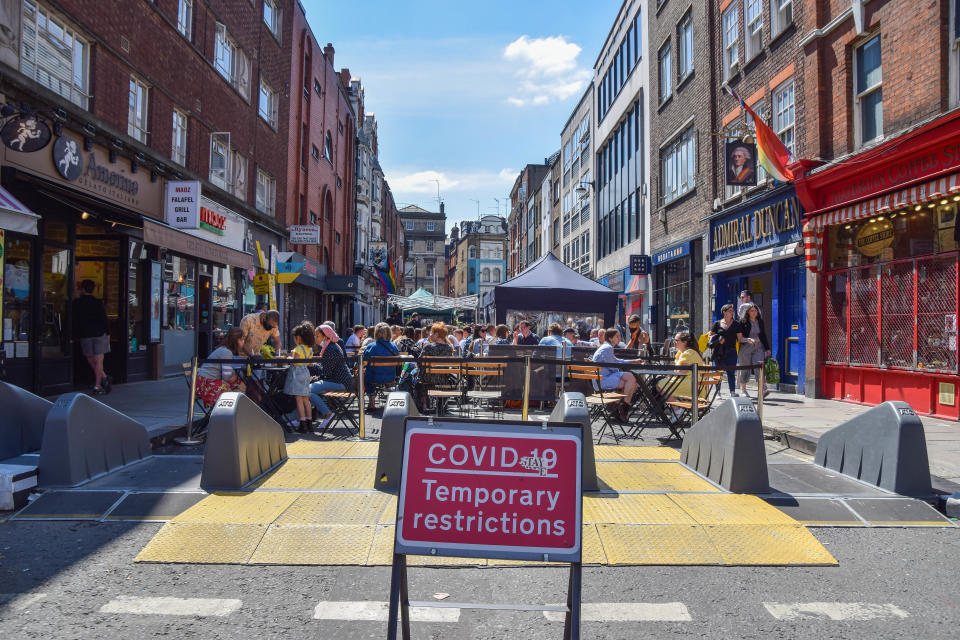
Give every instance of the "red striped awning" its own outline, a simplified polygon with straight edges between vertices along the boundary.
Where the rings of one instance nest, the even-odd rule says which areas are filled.
[[[0,186],[0,229],[33,235],[37,235],[37,222],[40,217],[31,211],[4,188]]]
[[[807,219],[803,226],[803,234],[806,266],[815,273],[819,268],[824,236],[827,227],[840,224],[846,224],[899,209],[924,203],[932,199],[960,193],[960,173],[955,173],[927,182],[918,184],[911,187],[872,198],[844,207],[819,214]]]

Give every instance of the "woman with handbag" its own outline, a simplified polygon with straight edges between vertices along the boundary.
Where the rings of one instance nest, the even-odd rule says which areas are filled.
[[[736,345],[740,326],[734,317],[735,311],[734,305],[726,304],[721,309],[721,319],[713,324],[709,333],[708,345],[711,349],[714,365],[720,367],[737,366],[738,357]],[[727,370],[727,378],[731,397],[737,397],[736,384],[736,370]]]
[[[771,354],[770,342],[766,334],[764,322],[757,306],[749,302],[744,308],[744,312],[739,324],[739,328],[737,336],[740,346],[738,361],[739,366],[754,365],[754,369],[746,369],[739,371],[739,379],[742,396],[748,396],[746,386],[751,374],[756,375],[759,388],[759,378],[764,375],[763,365],[765,358]],[[764,396],[769,395],[769,389],[765,389]]]

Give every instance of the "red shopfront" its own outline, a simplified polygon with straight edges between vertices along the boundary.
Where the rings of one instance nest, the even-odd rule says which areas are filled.
[[[954,419],[960,418],[960,399],[957,395],[958,375],[958,320],[960,304],[960,113],[954,112],[867,151],[798,179],[797,192],[807,212],[804,231],[808,268],[818,273],[816,309],[820,320],[817,343],[821,397],[872,405],[891,400],[903,400],[920,413]]]

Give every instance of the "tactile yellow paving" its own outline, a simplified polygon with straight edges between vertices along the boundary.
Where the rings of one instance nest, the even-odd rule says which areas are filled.
[[[260,489],[372,489],[376,464],[376,459],[337,459],[315,458],[291,458],[284,462],[281,466],[255,482],[251,487]]]
[[[680,460],[680,451],[670,447],[659,446],[594,445],[595,460]]]
[[[249,564],[316,565],[364,565],[367,561],[376,526],[334,525],[313,526],[307,525],[275,525],[270,526],[250,560]]]
[[[267,530],[267,525],[260,524],[182,523],[170,522],[163,526],[150,542],[135,558],[135,562],[191,563],[209,564],[246,564]]]
[[[367,566],[386,565],[392,565],[395,534],[395,526],[377,526],[375,530],[366,563]]]
[[[608,565],[714,565],[724,563],[721,555],[713,541],[709,538],[702,527],[686,525],[634,525],[598,524],[597,527]]]
[[[797,521],[754,495],[732,494],[708,495],[684,494],[673,494],[669,497],[697,522],[706,525],[798,525]]]
[[[588,564],[594,564],[603,565],[608,563],[606,555],[596,526],[592,524],[587,524],[582,526],[582,562]]]
[[[705,534],[716,545],[725,565],[837,565],[838,563],[833,557],[806,528],[799,524],[792,525],[736,525],[704,526]]]
[[[379,518],[378,524],[383,525],[395,525],[397,514],[397,504],[398,500],[397,496],[389,495],[390,501]]]
[[[600,494],[598,495],[585,495],[583,499],[583,519],[585,523],[628,524],[691,525],[697,524],[684,510],[666,495],[660,494]]]
[[[270,524],[297,499],[298,493],[232,493],[224,492],[210,495],[180,514],[171,519],[172,522],[239,524]]]
[[[362,493],[318,493],[300,494],[296,501],[274,522],[279,525],[365,525],[372,526],[377,524],[391,500],[392,496],[375,492],[366,492]]]
[[[343,455],[350,457],[378,457],[379,441],[359,441],[351,443],[354,445]]]
[[[600,487],[620,491],[667,491],[720,493],[721,490],[678,463],[666,462],[627,462],[597,461],[597,475],[601,482]]]
[[[321,441],[299,440],[292,443],[287,444],[287,450],[288,456],[294,457],[298,456],[321,457],[342,457],[355,443],[351,441]]]

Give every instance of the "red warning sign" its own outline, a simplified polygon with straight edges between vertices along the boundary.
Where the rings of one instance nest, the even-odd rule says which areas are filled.
[[[487,425],[472,423],[447,423],[431,425],[408,420],[398,510],[396,548],[398,553],[543,560],[545,554],[554,561],[579,561],[581,526],[581,432],[579,427],[552,426],[545,429],[527,424],[511,425]]]

